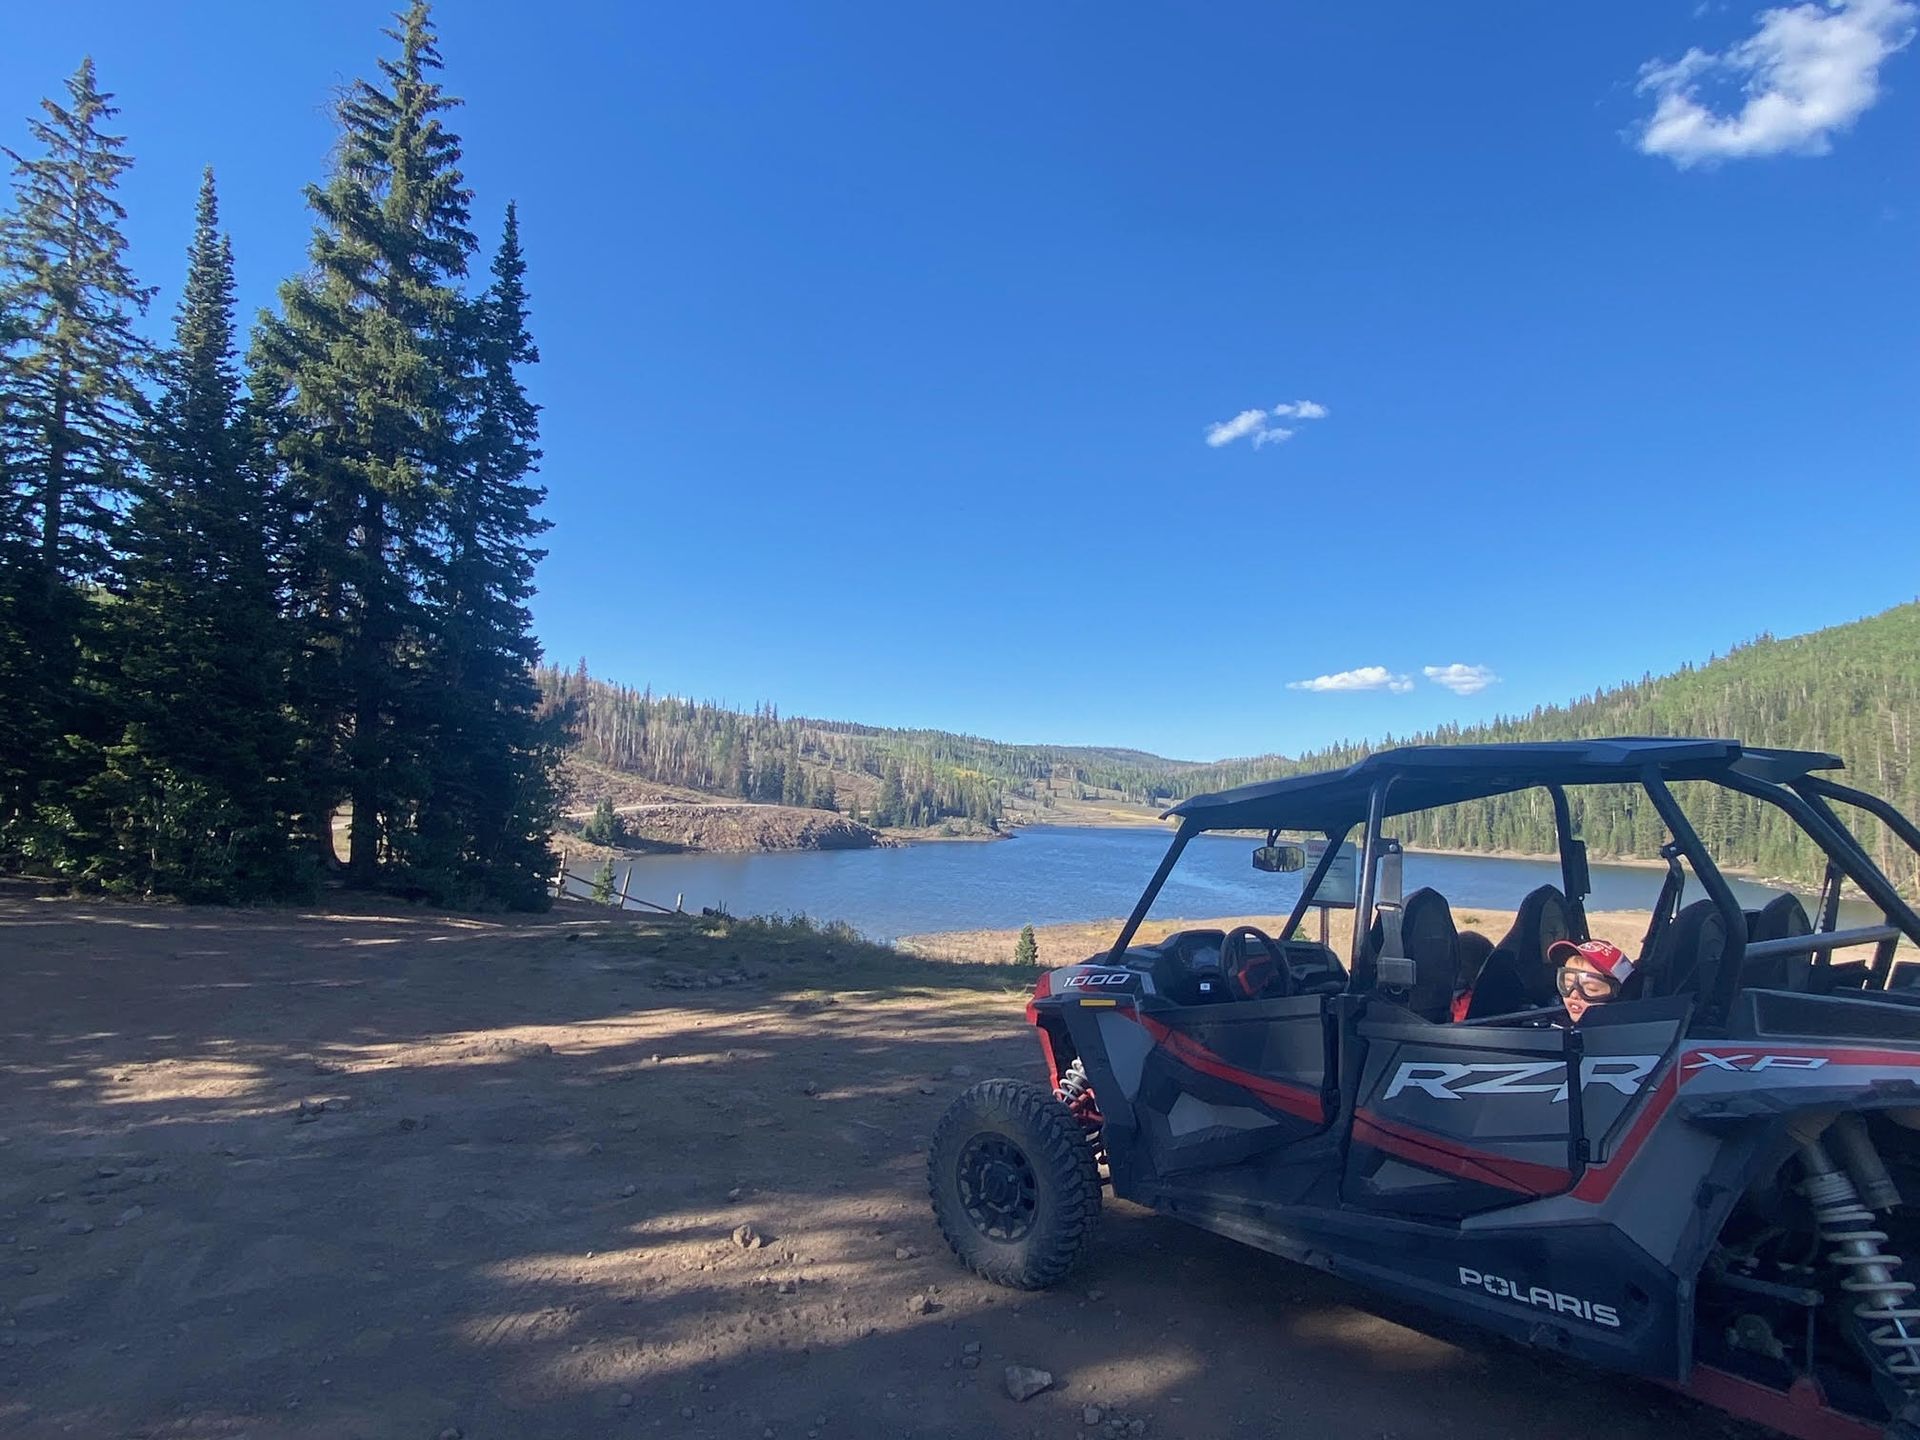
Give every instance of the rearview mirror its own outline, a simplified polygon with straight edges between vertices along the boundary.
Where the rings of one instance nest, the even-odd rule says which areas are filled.
[[[1305,868],[1306,858],[1304,849],[1301,845],[1289,843],[1264,845],[1255,849],[1253,853],[1253,865],[1256,870],[1272,873],[1296,872]]]

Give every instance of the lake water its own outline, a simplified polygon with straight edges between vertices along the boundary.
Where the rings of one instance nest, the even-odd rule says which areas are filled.
[[[822,920],[844,920],[871,938],[888,941],[904,934],[1093,920],[1128,914],[1171,841],[1167,832],[1146,829],[1034,827],[999,842],[921,844],[892,849],[728,855],[699,854],[646,857],[633,862],[631,895],[670,906],[680,894],[688,910],[723,906],[734,915],[804,913]],[[1156,902],[1153,915],[1195,917],[1284,913],[1298,897],[1304,875],[1263,873],[1251,869],[1252,838],[1202,834],[1191,843]],[[1404,890],[1431,885],[1448,898],[1457,913],[1473,908],[1513,909],[1531,888],[1560,879],[1554,862],[1409,852],[1404,861]],[[1594,863],[1589,910],[1650,909],[1663,877],[1659,869]],[[1730,883],[1744,906],[1755,908],[1778,891],[1736,880]],[[1702,894],[1690,881],[1688,899]]]

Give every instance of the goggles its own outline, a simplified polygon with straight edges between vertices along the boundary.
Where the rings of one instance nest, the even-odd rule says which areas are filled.
[[[1619,991],[1619,983],[1609,976],[1590,970],[1562,967],[1557,969],[1555,979],[1558,992],[1562,997],[1569,997],[1577,992],[1587,1000],[1604,1001],[1613,998]]]

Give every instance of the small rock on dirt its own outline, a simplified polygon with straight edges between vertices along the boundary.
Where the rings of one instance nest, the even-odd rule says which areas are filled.
[[[910,1314],[923,1315],[932,1313],[938,1309],[938,1304],[930,1294],[922,1292],[910,1296],[905,1303],[906,1309]]]
[[[448,1426],[439,1433],[438,1440],[463,1440],[463,1432],[457,1427]]]
[[[813,1096],[819,1094],[819,1087],[816,1082],[809,1080],[802,1085],[801,1089],[801,1093],[808,1096]]]
[[[630,1198],[637,1194],[637,1185],[631,1183],[622,1187],[620,1194],[622,1198]]]
[[[744,1192],[744,1187],[739,1186],[735,1186],[726,1193],[726,1200],[731,1203],[736,1203],[741,1199]]]
[[[755,1250],[763,1247],[766,1239],[750,1224],[743,1224],[733,1229],[732,1238],[736,1246],[744,1250]]]
[[[1098,1427],[1104,1417],[1104,1412],[1100,1406],[1090,1404],[1083,1407],[1082,1416],[1082,1424],[1087,1427]]]
[[[975,1354],[968,1354],[961,1357],[958,1363],[963,1370],[974,1370],[978,1368],[981,1362],[980,1357]]]
[[[73,1220],[66,1223],[62,1228],[67,1235],[78,1236],[92,1233],[95,1227],[91,1223],[77,1220]]]
[[[124,1226],[140,1218],[144,1213],[143,1207],[137,1204],[128,1207],[119,1214],[114,1221],[116,1228]]]
[[[1007,1394],[1017,1402],[1023,1402],[1051,1387],[1054,1378],[1050,1372],[1037,1368],[1011,1365],[1005,1368],[1004,1381]]]
[[[937,1093],[936,1087],[928,1084],[922,1084],[918,1088],[920,1094],[930,1096]]]
[[[982,1346],[981,1342],[977,1341],[970,1341],[963,1344],[962,1351],[964,1355],[972,1356],[976,1356],[981,1352]]]
[[[973,1072],[970,1067],[962,1064],[957,1064],[950,1067],[947,1072],[948,1077],[956,1079],[963,1079],[970,1078]]]
[[[1105,1292],[1101,1289],[1095,1288],[1088,1291],[1086,1297],[1088,1301],[1097,1303],[1105,1298]]]
[[[894,1258],[898,1261],[908,1261],[917,1257],[917,1252],[913,1247],[906,1245],[895,1247]]]
[[[630,1408],[635,1402],[635,1398],[633,1394],[629,1392],[623,1392],[616,1398],[616,1405],[620,1408]]]

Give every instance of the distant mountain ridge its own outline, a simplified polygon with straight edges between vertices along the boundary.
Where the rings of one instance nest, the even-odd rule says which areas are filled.
[[[1172,782],[1182,795],[1350,763],[1377,749],[1396,745],[1541,741],[1625,734],[1725,737],[1755,745],[1830,751],[1846,761],[1850,781],[1890,800],[1909,815],[1920,814],[1920,773],[1913,764],[1915,726],[1920,720],[1920,602],[1911,602],[1858,621],[1792,637],[1762,636],[1702,665],[1597,691],[1569,702],[1472,726],[1450,726],[1366,745],[1339,745],[1296,757],[1264,757],[1186,770]],[[1709,786],[1691,786],[1679,792],[1691,818],[1722,863],[1803,880],[1816,877],[1819,858],[1785,817],[1768,805]],[[1543,852],[1552,848],[1551,817],[1536,798],[1523,793],[1415,816],[1399,822],[1407,843],[1435,848]],[[1595,855],[1654,856],[1662,837],[1657,818],[1624,787],[1591,787],[1571,792],[1576,822]],[[1920,888],[1914,858],[1874,821],[1857,827],[1872,853],[1909,890]]]
[[[1703,664],[1600,689],[1566,703],[1468,726],[1452,725],[1369,744],[1336,744],[1295,757],[1269,755],[1205,763],[1178,761],[1123,747],[1014,745],[953,733],[779,716],[771,706],[744,713],[608,684],[579,670],[542,672],[548,694],[581,702],[580,752],[594,760],[665,783],[747,798],[821,797],[830,784],[838,807],[884,824],[928,824],[953,816],[996,827],[1009,800],[1041,806],[1066,793],[1157,804],[1234,785],[1352,763],[1376,749],[1400,745],[1572,739],[1617,734],[1725,736],[1753,744],[1831,750],[1847,760],[1853,781],[1920,815],[1920,774],[1912,763],[1915,722],[1920,720],[1920,601],[1863,619],[1790,638],[1763,635]],[[1724,863],[1802,877],[1816,862],[1782,816],[1755,801],[1699,786],[1682,801]],[[1403,840],[1432,848],[1543,851],[1551,847],[1550,819],[1535,798],[1520,794],[1453,808],[1403,821]],[[1576,818],[1595,855],[1653,855],[1661,839],[1656,819],[1617,786],[1574,792]],[[1908,886],[1920,881],[1910,860],[1882,834],[1862,836]]]

